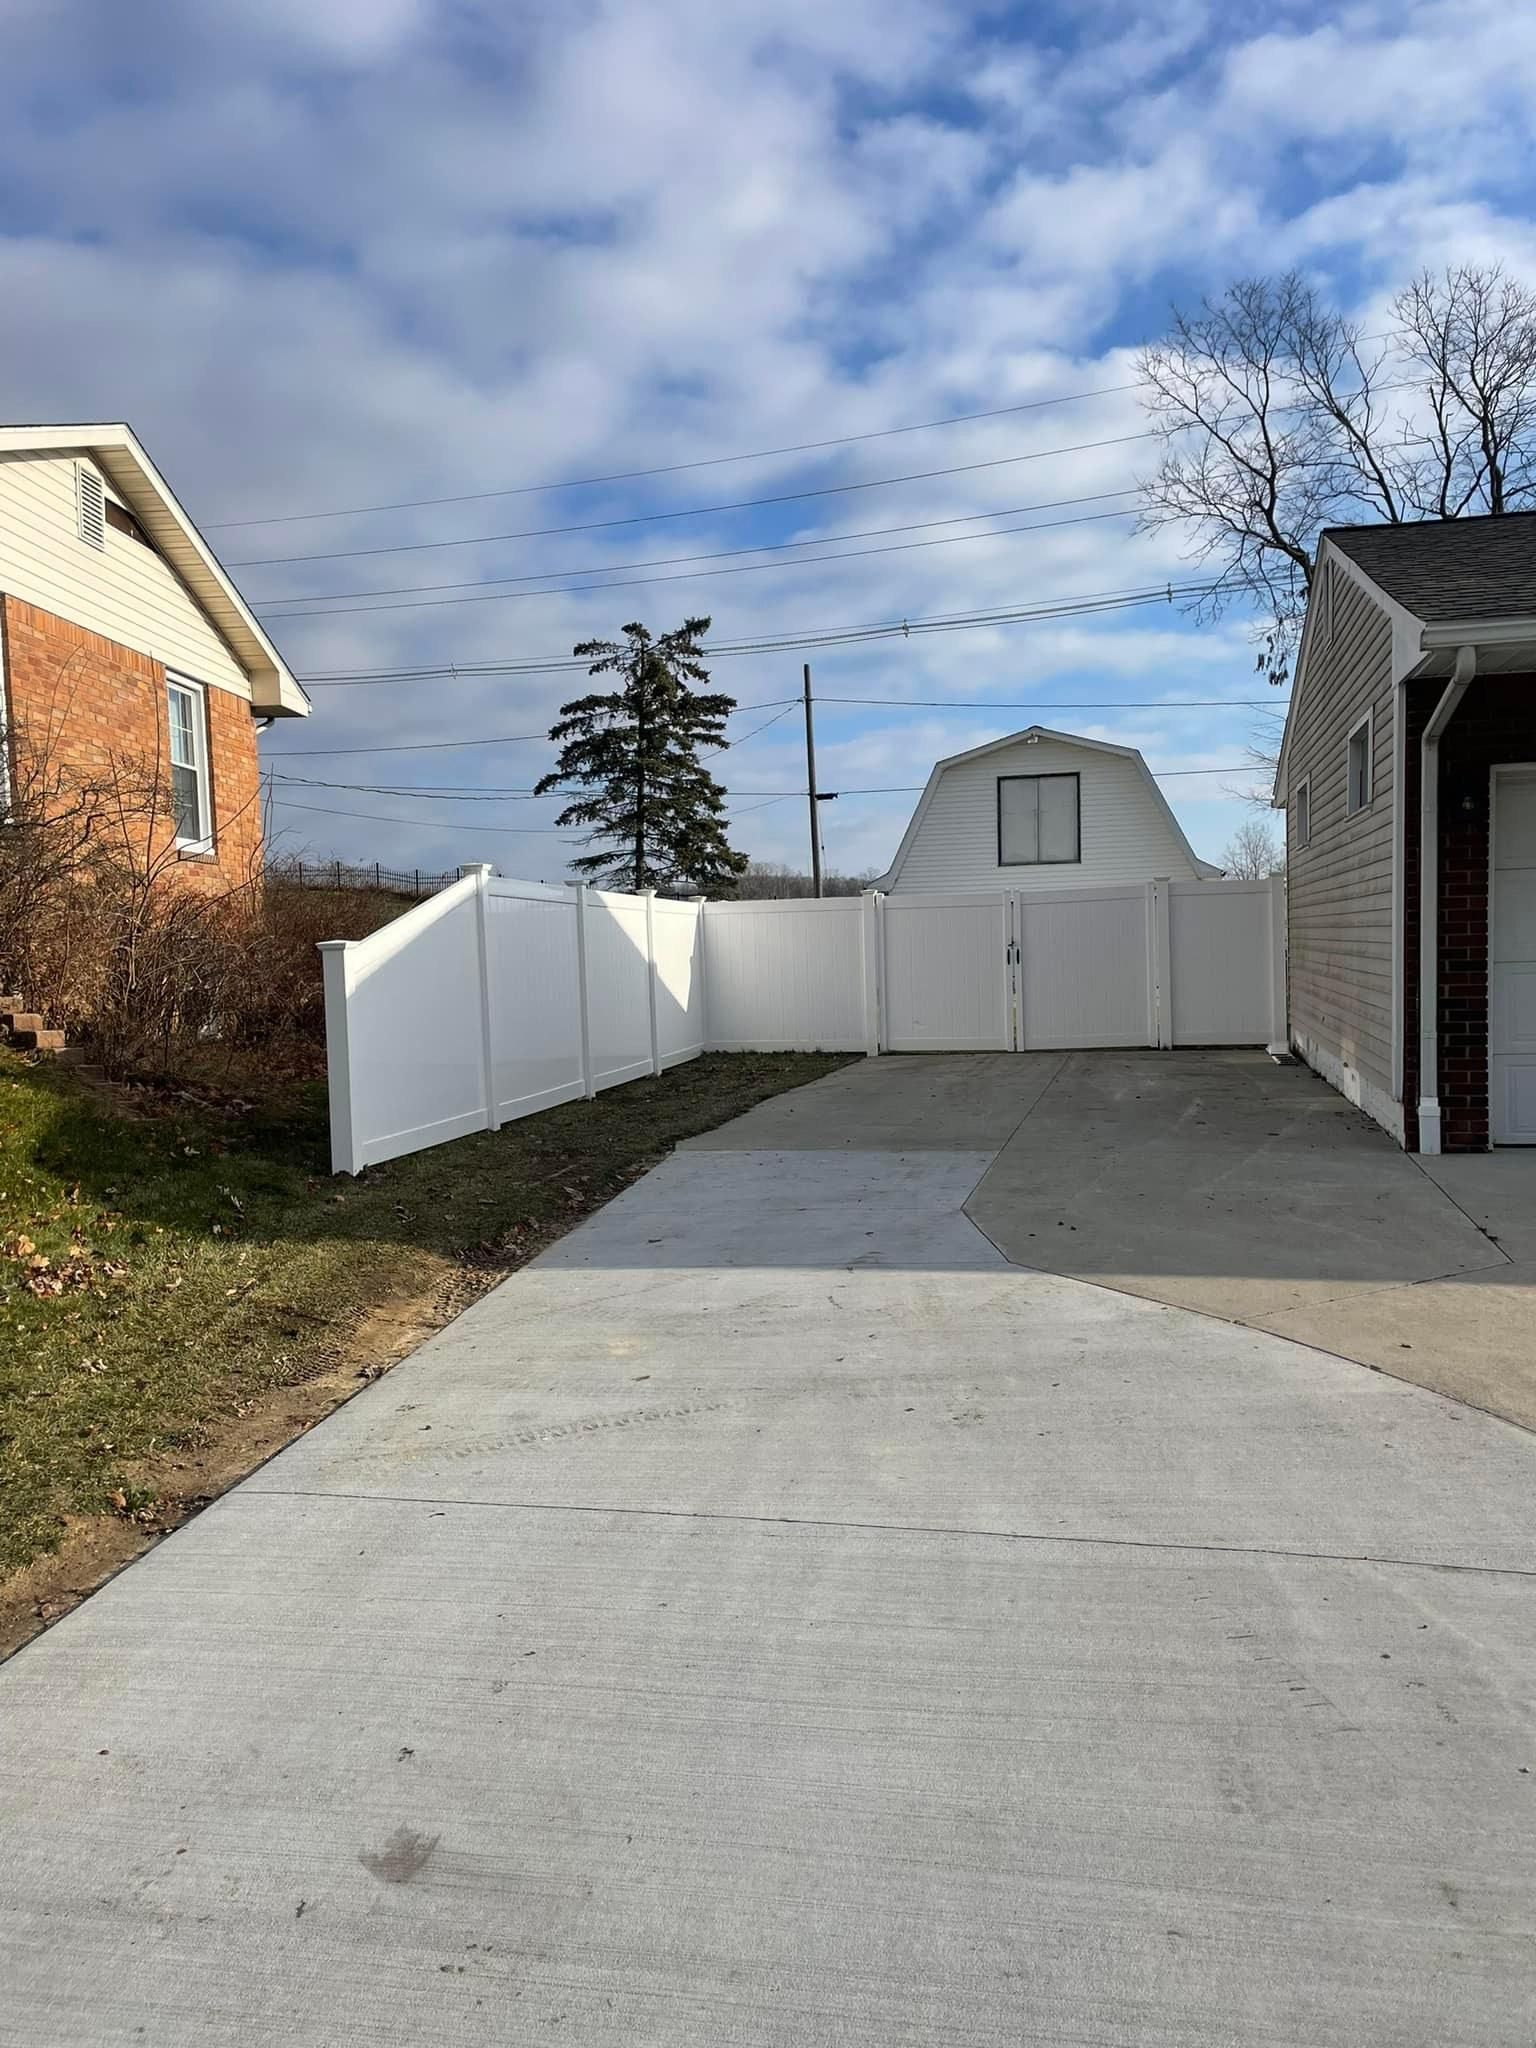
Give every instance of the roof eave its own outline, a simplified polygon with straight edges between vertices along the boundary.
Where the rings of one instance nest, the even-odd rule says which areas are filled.
[[[306,716],[312,707],[308,697],[133,432],[125,423],[14,426],[0,429],[0,453],[87,453],[96,459],[186,587],[220,633],[249,680],[253,716]]]

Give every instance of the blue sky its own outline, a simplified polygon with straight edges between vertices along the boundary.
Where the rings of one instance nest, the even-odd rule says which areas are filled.
[[[591,0],[494,8],[460,0],[171,0],[143,7],[9,0],[0,106],[0,369],[12,418],[131,419],[301,674],[561,659],[576,639],[708,611],[720,642],[1069,599],[1187,577],[1176,536],[1135,536],[1124,496],[1152,459],[1129,377],[1169,304],[1258,269],[1302,266],[1370,321],[1418,266],[1494,259],[1536,279],[1530,208],[1536,17],[1482,0],[1269,8],[1263,19],[1203,1],[968,9],[949,0]],[[1142,746],[1199,852],[1218,859],[1237,821],[1258,680],[1246,621],[1205,623],[1169,607],[813,649],[817,694],[901,700],[820,711],[822,784],[849,791],[826,815],[829,860],[846,869],[882,867],[935,757],[1038,721]],[[550,764],[542,742],[411,751],[413,743],[543,731],[571,678],[530,673],[313,689],[315,716],[274,730],[264,750],[283,781],[276,823],[288,848],[427,867],[488,857],[506,872],[558,876],[567,853],[548,801],[432,799],[317,783],[518,792]],[[721,659],[715,675],[744,705],[724,770],[741,846],[804,865],[803,772],[796,716],[761,727],[799,686],[800,650]],[[526,489],[1058,399],[994,420],[579,489]],[[567,586],[737,567],[668,560],[822,536],[847,558],[576,593]],[[481,492],[507,495],[349,516],[240,522]],[[830,494],[733,512],[702,507],[814,490]],[[403,588],[521,577],[498,593]]]

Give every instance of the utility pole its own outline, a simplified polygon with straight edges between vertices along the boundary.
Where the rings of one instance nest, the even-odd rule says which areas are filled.
[[[803,666],[803,680],[812,875],[812,894],[816,899],[822,897],[822,862],[816,777],[810,664],[806,662]]]

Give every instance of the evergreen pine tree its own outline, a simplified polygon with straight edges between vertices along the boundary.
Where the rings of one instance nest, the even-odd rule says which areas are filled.
[[[549,737],[561,747],[557,768],[537,783],[539,795],[580,783],[588,791],[566,807],[556,823],[587,828],[594,850],[572,860],[572,868],[612,889],[687,888],[713,894],[731,886],[748,862],[728,844],[723,813],[723,790],[699,760],[699,747],[725,748],[724,723],[736,704],[731,696],[695,688],[710,681],[698,646],[711,621],[697,617],[656,638],[638,621],[625,626],[623,642],[596,640],[576,644],[573,653],[590,659],[590,675],[615,674],[621,685],[610,693],[585,696],[564,704]]]

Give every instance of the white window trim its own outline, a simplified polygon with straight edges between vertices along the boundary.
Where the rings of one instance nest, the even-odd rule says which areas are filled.
[[[1346,737],[1346,817],[1357,816],[1371,808],[1374,798],[1374,711],[1372,707],[1349,730]],[[1355,740],[1363,731],[1365,735],[1365,788],[1363,801],[1358,805],[1353,802],[1353,790],[1350,772],[1350,758]]]
[[[175,831],[173,843],[178,851],[190,854],[211,854],[214,850],[209,753],[207,687],[188,678],[168,671],[166,677],[167,763],[171,766],[169,747],[170,729],[169,709],[171,692],[180,691],[192,699],[194,710],[192,722],[196,772],[198,777],[198,834],[194,836]]]
[[[996,776],[997,838],[998,867],[1005,868],[1082,865],[1081,771],[1030,770]],[[1034,859],[1008,860],[1004,858],[1002,806],[1002,786],[1004,782],[1031,781],[1037,783],[1068,780],[1075,784],[1075,852],[1070,856],[1043,857],[1038,851]]]
[[[1304,807],[1306,826],[1305,832],[1297,835],[1293,847],[1288,844],[1288,850],[1299,850],[1309,845],[1311,837],[1311,780],[1309,775],[1303,778],[1295,785],[1294,800],[1295,813],[1299,821]],[[1289,834],[1290,819],[1288,815],[1287,824]]]

